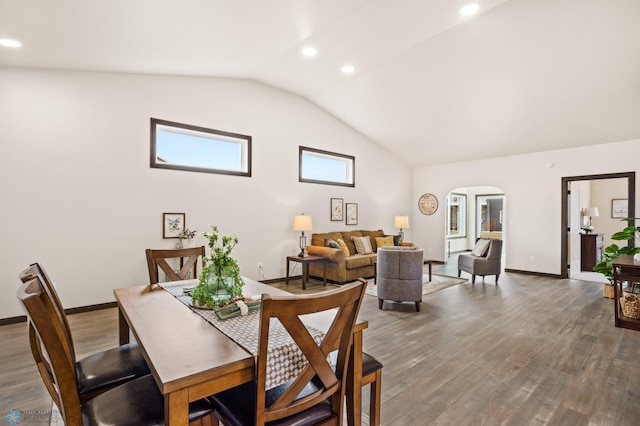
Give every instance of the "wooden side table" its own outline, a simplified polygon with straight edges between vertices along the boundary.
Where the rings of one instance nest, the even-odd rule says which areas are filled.
[[[290,262],[296,262],[302,264],[302,289],[305,290],[309,275],[309,264],[315,262],[321,262],[323,265],[323,285],[326,286],[326,257],[310,255],[306,257],[292,256],[287,256],[286,261],[286,285],[290,284],[289,283],[289,270]]]

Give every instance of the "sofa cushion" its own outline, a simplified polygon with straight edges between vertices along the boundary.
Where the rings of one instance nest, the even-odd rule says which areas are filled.
[[[342,232],[342,237],[341,237],[347,246],[349,250],[349,251],[352,255],[357,253],[357,251],[354,243],[351,238],[352,236],[356,236],[360,237],[364,235],[359,231],[344,231],[346,232]]]
[[[355,254],[357,255],[350,256],[349,258],[345,259],[345,263],[346,269],[355,269],[368,266],[372,264],[376,261],[376,256],[371,254],[365,255]]]
[[[341,248],[337,241],[332,239],[325,239],[324,241],[324,245],[325,247],[329,247],[339,249]]]
[[[489,247],[490,239],[479,239],[476,243],[476,244],[473,250],[472,249],[472,254],[476,256],[481,257],[485,256]]]
[[[338,244],[343,251],[345,256],[346,257],[347,257],[351,256],[350,252],[347,246],[344,241],[340,237],[337,241]]]
[[[373,253],[370,237],[368,236],[359,237],[353,236],[351,238],[356,248],[356,252],[359,254],[369,254]]]
[[[365,230],[361,230],[360,233],[364,236],[368,236],[370,237],[372,249],[374,253],[377,251],[377,245],[375,239],[375,238],[384,236],[384,231],[380,230],[370,231]]]
[[[393,236],[387,236],[383,237],[375,237],[375,241],[377,248],[388,246],[394,246],[394,240]]]

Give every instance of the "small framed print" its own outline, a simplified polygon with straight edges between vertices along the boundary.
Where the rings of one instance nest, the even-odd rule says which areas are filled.
[[[343,199],[341,198],[331,198],[330,208],[331,210],[331,221],[342,221],[344,217],[343,212]]]
[[[185,229],[185,225],[186,217],[185,213],[163,213],[163,238],[166,239],[174,238],[178,238],[179,234]]]
[[[357,225],[358,223],[358,204],[356,203],[346,203],[346,225]]]
[[[612,199],[612,203],[611,216],[613,218],[628,218],[628,199]]]

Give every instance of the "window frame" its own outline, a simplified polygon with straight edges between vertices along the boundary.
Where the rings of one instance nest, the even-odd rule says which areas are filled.
[[[299,146],[299,182],[320,184],[340,186],[351,187],[355,187],[355,156],[337,153],[303,146]],[[335,181],[311,179],[303,177],[303,157],[306,152],[317,154],[321,154],[319,156],[334,157],[343,161],[347,159],[350,163],[350,182]]]
[[[456,193],[450,193],[446,199],[446,211],[447,209],[446,218],[447,225],[446,232],[447,232],[446,239],[467,238],[467,207],[466,203],[467,199],[466,194]],[[458,234],[452,234],[452,221],[451,208],[454,205],[458,206],[457,224],[459,225]],[[452,204],[454,197],[458,199],[457,203],[458,204]]]
[[[166,169],[186,171],[228,175],[252,177],[252,138],[251,136],[192,125],[160,119],[151,118],[150,123],[150,168]],[[159,126],[169,127],[218,136],[243,140],[246,146],[244,155],[242,156],[246,163],[246,170],[237,171],[204,167],[191,166],[179,164],[163,163],[157,161],[157,132]]]

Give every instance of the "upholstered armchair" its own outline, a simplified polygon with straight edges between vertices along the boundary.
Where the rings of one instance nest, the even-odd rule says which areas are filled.
[[[391,300],[399,302],[404,301],[411,301],[415,302],[416,309],[419,313],[422,299],[423,265],[423,250],[415,247],[408,247],[386,246],[388,247],[378,247],[376,273],[377,293],[379,304],[379,309],[382,309],[384,300]]]
[[[458,277],[460,277],[462,271],[472,274],[472,283],[475,283],[476,274],[482,276],[484,280],[485,275],[496,275],[495,282],[497,285],[501,269],[502,240],[496,239],[486,239],[482,238],[477,240],[473,251],[469,254],[461,254],[458,258]]]

